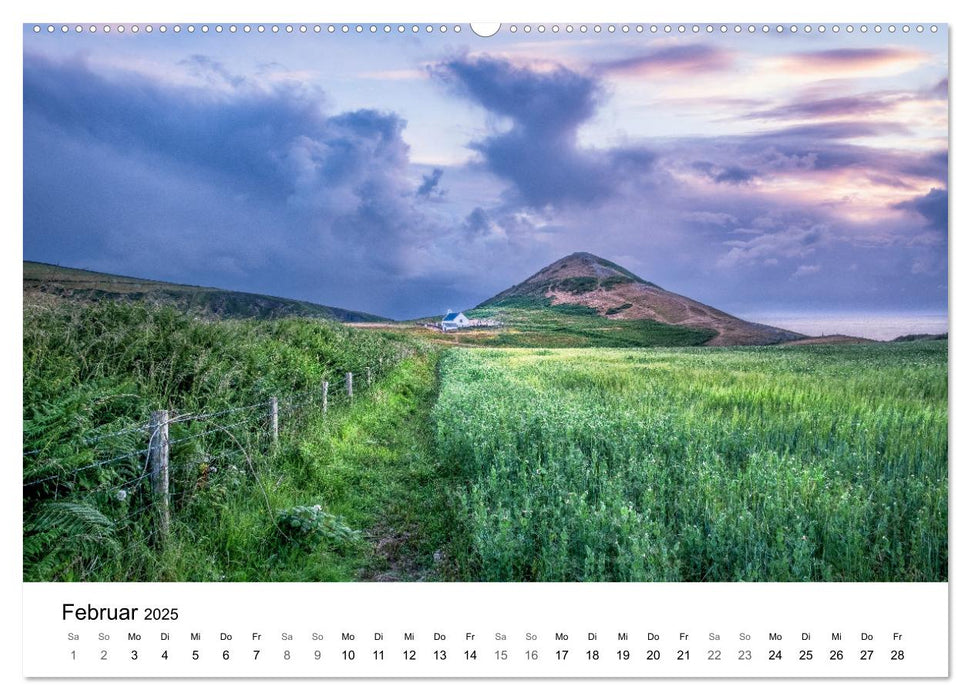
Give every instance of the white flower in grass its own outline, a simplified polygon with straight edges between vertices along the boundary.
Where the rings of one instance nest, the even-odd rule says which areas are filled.
[[[124,501],[127,497],[128,493],[125,489],[120,489],[116,494],[116,498],[120,501]]]
[[[313,511],[318,512],[322,510],[322,509],[321,505],[317,504],[316,503],[313,507]]]

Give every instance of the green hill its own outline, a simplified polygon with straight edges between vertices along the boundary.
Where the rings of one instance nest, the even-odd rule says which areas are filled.
[[[239,318],[272,319],[288,317],[318,318],[346,322],[385,321],[383,317],[371,314],[302,301],[246,292],[231,291],[215,288],[179,284],[115,275],[36,262],[24,261],[23,266],[23,288],[25,296],[36,294],[88,301],[112,300],[117,301],[140,301],[155,305],[173,306],[188,313],[217,318]]]

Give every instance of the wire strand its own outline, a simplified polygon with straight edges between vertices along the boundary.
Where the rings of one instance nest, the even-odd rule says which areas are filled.
[[[145,454],[150,450],[144,449],[132,452],[112,458],[103,460],[89,464],[69,472],[56,474],[39,479],[24,483],[23,486],[26,487],[58,479],[63,479],[83,471],[110,464],[129,458],[143,454]]]

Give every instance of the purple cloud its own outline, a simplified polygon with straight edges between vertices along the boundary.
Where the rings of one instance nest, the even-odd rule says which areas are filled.
[[[840,122],[830,122],[803,124],[774,131],[766,132],[760,136],[764,139],[780,138],[784,139],[791,138],[822,140],[835,140],[887,135],[907,135],[911,132],[905,124],[892,122],[842,121]]]
[[[542,72],[515,65],[507,60],[485,56],[477,58],[460,57],[439,64],[433,68],[434,74],[458,94],[470,99],[495,115],[509,118],[512,123],[508,130],[493,134],[469,145],[482,156],[487,169],[513,184],[523,203],[535,207],[554,205],[597,205],[612,195],[624,180],[644,174],[652,167],[654,156],[648,149],[633,147],[607,150],[583,149],[576,144],[579,126],[592,117],[603,98],[602,88],[595,77],[573,71],[561,66]]]
[[[308,77],[263,79],[260,72],[239,77],[214,57],[156,54],[192,78],[188,84],[119,68],[114,55],[54,60],[27,53],[24,58],[24,249],[27,257],[117,272],[291,296],[406,318],[476,303],[570,251],[587,249],[617,261],[668,288],[736,312],[766,302],[767,289],[780,306],[815,308],[858,302],[871,308],[946,305],[947,156],[947,152],[913,149],[914,138],[934,133],[932,124],[908,134],[906,121],[873,123],[872,114],[899,99],[928,100],[927,115],[942,114],[947,81],[921,91],[909,77],[896,92],[832,93],[865,88],[871,83],[826,82],[781,105],[739,96],[728,110],[698,92],[683,98],[652,97],[661,133],[682,100],[704,98],[717,134],[725,130],[724,114],[759,114],[765,119],[796,120],[743,134],[622,141],[624,147],[583,147],[579,135],[620,140],[630,119],[654,119],[655,112],[626,112],[620,94],[603,120],[596,119],[610,97],[608,80],[628,76],[691,75],[731,66],[735,54],[692,45],[612,44],[585,69],[467,54],[441,61],[430,70],[442,87],[485,111],[485,127],[474,137],[472,162],[440,168],[411,163],[403,113],[409,102],[370,89],[354,93],[353,111],[334,110],[314,81],[319,63],[306,63]],[[800,53],[846,67],[911,58],[909,54],[840,52]],[[436,108],[431,124],[450,123],[451,113]],[[851,140],[865,136],[899,137],[899,148],[890,137],[859,145]],[[434,60],[441,48],[429,42],[421,59]],[[430,114],[409,107],[410,119],[428,119]],[[883,204],[897,187],[899,205]],[[455,124],[466,134],[475,124]]]
[[[792,72],[823,72],[834,75],[844,72],[871,71],[895,64],[917,63],[927,57],[923,52],[896,47],[874,47],[872,48],[844,48],[796,53],[782,57],[782,64],[785,69]]]
[[[38,56],[24,56],[24,110],[27,115],[78,137],[98,141],[120,151],[135,151],[168,164],[203,172],[246,196],[283,201],[293,198],[312,206],[314,200],[331,199],[323,189],[359,186],[363,181],[384,179],[407,164],[407,147],[401,137],[405,122],[393,113],[365,109],[329,116],[324,113],[324,94],[283,85],[264,90],[243,79],[235,80],[216,62],[195,55],[191,63],[201,69],[214,69],[216,77],[233,87],[227,92],[158,83],[132,72],[108,78],[89,69],[82,59],[57,62]]]
[[[902,210],[915,212],[925,219],[927,227],[946,236],[948,227],[948,189],[933,188],[925,195],[899,203],[895,207]]]
[[[946,77],[931,87],[912,91],[893,90],[832,97],[818,97],[819,91],[815,89],[812,96],[804,97],[776,107],[750,112],[744,117],[759,119],[783,119],[860,118],[871,117],[904,104],[936,102],[948,99],[948,81]]]
[[[805,118],[846,117],[865,116],[885,110],[890,104],[886,98],[871,96],[846,96],[837,98],[793,102],[776,108],[751,113],[745,116],[751,118],[784,119]]]
[[[404,134],[405,121],[393,112],[367,108],[328,115],[323,92],[288,85],[262,86],[234,77],[214,62],[192,57],[193,70],[213,70],[220,90],[163,83],[133,72],[98,73],[76,58],[58,61],[27,54],[24,61],[24,256],[131,274],[179,280],[208,279],[207,284],[275,293],[389,314],[401,313],[405,301],[392,287],[425,264],[411,252],[442,233],[443,225],[421,209],[440,191],[441,170],[433,171],[418,189],[429,196],[417,197]],[[343,279],[355,269],[375,283]],[[147,253],[159,246],[170,252],[160,260]]]
[[[416,196],[428,199],[433,196],[439,197],[444,196],[445,191],[438,185],[444,173],[443,168],[434,168],[431,174],[426,175],[422,175],[422,182],[416,192]]]
[[[706,44],[681,44],[669,46],[663,46],[637,55],[611,61],[594,64],[594,69],[601,73],[616,75],[652,76],[668,74],[695,74],[726,70],[733,66],[734,56],[732,52]]]
[[[720,166],[708,161],[696,161],[690,165],[695,170],[704,174],[712,181],[716,183],[725,183],[738,185],[747,183],[753,180],[758,174],[756,171],[735,165]]]

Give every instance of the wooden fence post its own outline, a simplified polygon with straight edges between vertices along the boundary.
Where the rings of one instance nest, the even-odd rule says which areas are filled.
[[[169,492],[169,444],[168,413],[167,409],[152,412],[149,426],[150,432],[149,455],[150,475],[153,491],[158,501],[160,526],[159,530],[163,539],[168,534],[170,523]]]
[[[353,398],[353,376],[352,372],[347,372],[345,377],[346,385],[346,389],[348,397]]]
[[[278,419],[278,400],[276,396],[272,396],[270,400],[269,414],[271,427],[272,437],[274,444],[278,441],[279,428]]]
[[[322,380],[321,387],[322,385],[322,411],[325,415],[327,413],[328,405],[328,398],[329,382],[326,380]]]

